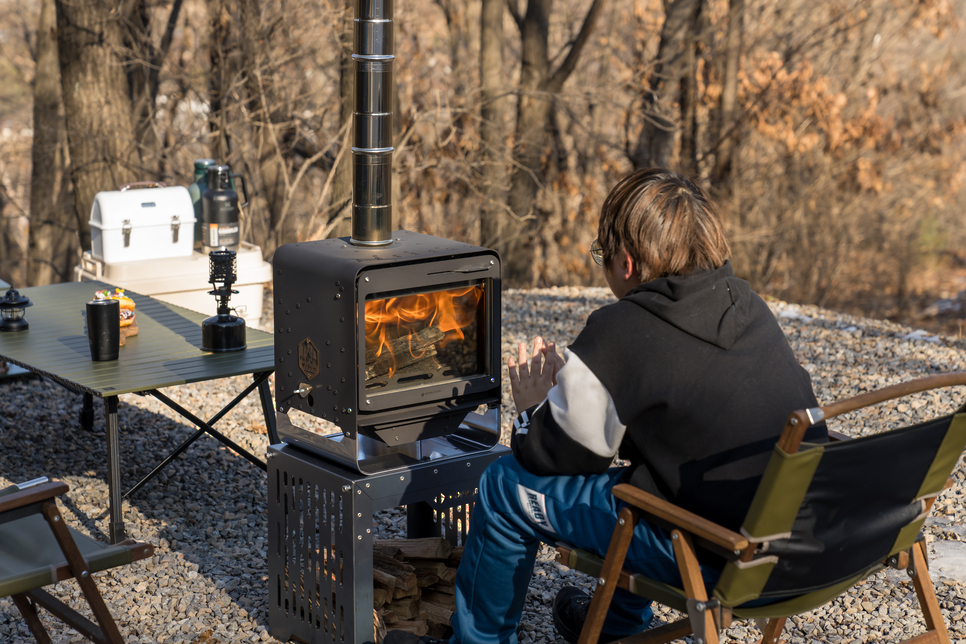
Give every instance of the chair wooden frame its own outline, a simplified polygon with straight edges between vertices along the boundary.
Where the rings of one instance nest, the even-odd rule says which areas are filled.
[[[732,607],[723,605],[716,599],[709,599],[702,577],[694,544],[696,540],[717,549],[736,554],[739,561],[750,562],[761,544],[628,484],[618,484],[613,489],[613,495],[628,504],[621,509],[608,551],[600,567],[597,585],[578,644],[594,644],[598,641],[613,594],[618,587],[631,590],[633,574],[622,569],[636,523],[645,516],[671,526],[672,544],[684,587],[676,590],[686,598],[687,616],[680,620],[618,640],[623,644],[662,644],[694,634],[694,644],[719,644],[719,631],[732,623]],[[931,389],[966,384],[966,371],[923,378],[892,386],[817,408],[792,412],[786,423],[777,445],[789,454],[798,452],[807,429],[820,421],[878,403]],[[926,626],[926,632],[907,640],[903,644],[949,644],[950,640],[927,567],[926,543],[920,538],[909,550],[897,554],[884,563],[893,568],[906,569],[912,578]],[[788,615],[755,620],[762,633],[761,644],[774,644],[778,641]],[[573,549],[560,543],[557,547],[557,561],[565,565],[571,565]],[[847,436],[829,431],[830,441],[848,440]],[[925,512],[930,511],[936,498],[925,500]]]
[[[48,593],[40,587],[10,595],[37,641],[46,644],[51,641],[38,615],[37,607],[41,606],[86,637],[99,644],[123,644],[121,634],[94,581],[89,566],[77,545],[56,504],[55,497],[68,491],[68,486],[60,481],[41,482],[0,497],[0,523],[16,521],[39,513],[45,518],[63,555],[63,561],[50,565],[51,583],[74,578],[82,591],[97,622],[93,622]],[[130,563],[153,555],[154,547],[150,544],[132,540],[127,540],[109,548],[128,550]]]

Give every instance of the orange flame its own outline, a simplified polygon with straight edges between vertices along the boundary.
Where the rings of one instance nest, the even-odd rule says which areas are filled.
[[[385,350],[391,352],[391,341],[395,338],[407,338],[410,355],[419,359],[425,352],[413,347],[415,333],[429,327],[436,327],[445,334],[439,345],[444,346],[449,342],[465,338],[463,330],[475,320],[479,304],[483,296],[483,287],[478,285],[447,290],[369,301],[365,302],[365,323],[366,353],[374,352],[376,357],[381,356]],[[389,375],[395,372],[394,367]]]

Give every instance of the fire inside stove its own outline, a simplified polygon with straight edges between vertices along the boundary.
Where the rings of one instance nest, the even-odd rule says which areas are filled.
[[[383,391],[480,374],[484,366],[482,331],[484,327],[484,288],[481,280],[437,290],[372,295],[365,301],[365,387],[367,391]]]

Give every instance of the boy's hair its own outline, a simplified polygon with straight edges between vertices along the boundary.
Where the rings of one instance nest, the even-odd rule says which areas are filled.
[[[620,257],[621,249],[625,248],[635,263],[635,272],[642,281],[673,275],[686,274],[697,270],[718,268],[723,265],[730,253],[717,209],[704,190],[679,174],[660,168],[637,170],[623,179],[611,191],[603,203],[599,223],[598,236],[605,262]]]

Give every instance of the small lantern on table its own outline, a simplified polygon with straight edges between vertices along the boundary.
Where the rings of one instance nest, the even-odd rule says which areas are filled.
[[[22,331],[29,328],[29,324],[24,318],[26,308],[33,305],[28,297],[20,295],[18,291],[11,286],[2,299],[0,299],[0,332],[9,332]]]

